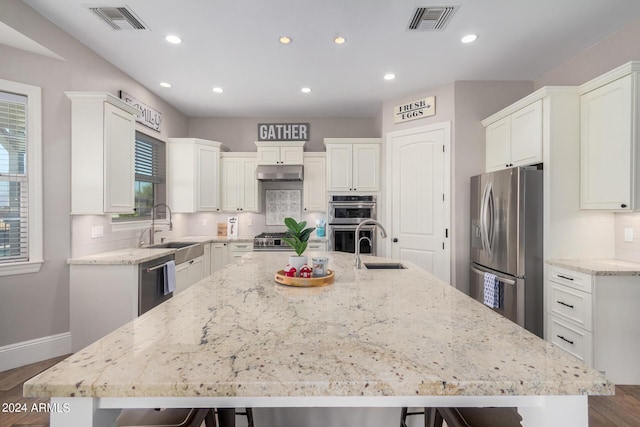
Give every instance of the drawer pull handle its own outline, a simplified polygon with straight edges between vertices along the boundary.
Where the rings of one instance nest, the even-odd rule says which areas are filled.
[[[574,307],[574,306],[561,301],[557,301],[557,303],[570,308],[573,309]]]
[[[564,279],[572,281],[574,280],[574,278],[566,276],[559,274],[558,273],[558,277]]]
[[[570,344],[573,345],[574,343],[573,341],[569,340],[562,336],[558,335],[557,336],[557,337]]]

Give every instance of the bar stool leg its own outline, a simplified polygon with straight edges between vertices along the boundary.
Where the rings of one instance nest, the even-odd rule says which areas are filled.
[[[218,420],[220,427],[235,427],[235,408],[217,408],[218,416]]]

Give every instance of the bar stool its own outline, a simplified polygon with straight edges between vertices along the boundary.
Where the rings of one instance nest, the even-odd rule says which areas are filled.
[[[231,408],[218,408],[215,412],[218,416],[218,422],[221,427],[225,427],[228,425],[235,425],[235,416],[247,416],[247,427],[254,427],[254,424],[252,408],[248,407],[241,411]]]
[[[206,427],[216,427],[216,423],[213,410],[206,408],[202,409],[192,408],[169,408],[165,409],[123,409],[118,417],[116,421],[118,427],[200,427],[204,420]]]
[[[443,420],[449,427],[520,427],[522,419],[515,408],[503,407],[463,408],[424,408],[424,412],[408,412],[408,408],[403,407],[401,411],[401,418],[400,427],[407,427],[406,422],[406,416],[425,414],[425,427],[443,427]]]

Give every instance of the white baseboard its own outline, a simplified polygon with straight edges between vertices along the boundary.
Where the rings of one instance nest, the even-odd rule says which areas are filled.
[[[33,363],[71,353],[71,332],[67,332],[59,334],[35,339],[5,346],[0,348],[0,372]]]

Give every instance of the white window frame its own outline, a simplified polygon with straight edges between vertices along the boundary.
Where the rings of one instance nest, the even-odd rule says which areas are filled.
[[[0,79],[0,91],[18,94],[27,97],[27,174],[29,182],[29,202],[28,226],[29,250],[28,261],[24,261],[5,264],[0,264],[0,276],[33,273],[40,271],[41,266],[44,261],[43,256],[43,196],[42,191],[43,187],[42,180],[42,112],[41,87]]]

